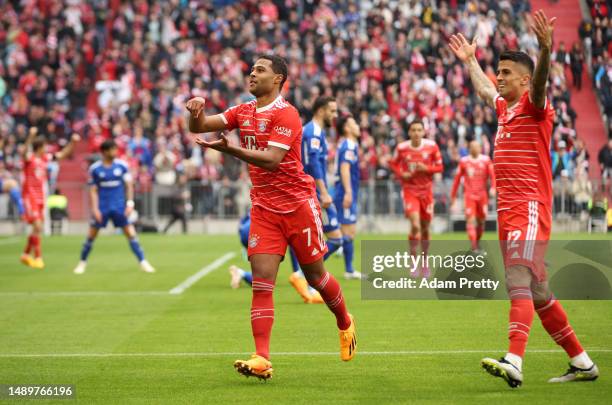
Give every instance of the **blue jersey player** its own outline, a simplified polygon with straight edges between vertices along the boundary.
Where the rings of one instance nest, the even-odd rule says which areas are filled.
[[[322,210],[323,230],[327,239],[328,253],[324,256],[325,260],[342,246],[347,245],[348,249],[353,242],[351,237],[343,236],[339,226],[337,211],[327,187],[327,170],[328,148],[325,128],[331,127],[338,116],[338,109],[336,100],[332,97],[323,96],[316,99],[313,106],[313,119],[305,125],[303,129],[302,152],[304,171],[314,178],[318,196]],[[352,270],[345,274],[347,279],[355,278],[356,274]],[[352,269],[352,265],[346,267]]]
[[[75,275],[85,273],[87,259],[100,229],[105,228],[110,219],[116,228],[122,228],[129,242],[130,247],[140,264],[141,269],[149,274],[156,271],[144,257],[144,253],[138,241],[135,229],[128,219],[134,208],[133,195],[133,187],[128,167],[126,163],[116,158],[117,148],[113,140],[107,140],[101,144],[102,160],[92,164],[89,169],[89,180],[91,204],[93,216],[88,235],[81,252],[81,259],[74,271]]]
[[[361,273],[354,270],[353,264],[354,250],[354,239],[356,235],[356,226],[358,211],[357,207],[359,186],[359,149],[357,139],[359,135],[359,126],[353,117],[349,115],[339,119],[337,125],[338,133],[342,138],[339,144],[336,156],[336,170],[337,180],[335,185],[334,204],[338,213],[338,220],[341,225],[341,231],[344,236],[343,251],[345,262],[345,278],[361,279]]]
[[[20,217],[23,217],[25,213],[25,210],[21,194],[21,191],[18,184],[13,178],[7,178],[3,179],[0,175],[0,193],[5,192],[9,194],[10,198],[14,203]]]

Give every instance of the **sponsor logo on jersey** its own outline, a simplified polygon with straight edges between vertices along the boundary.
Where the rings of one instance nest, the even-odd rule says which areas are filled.
[[[314,256],[318,254],[319,252],[320,251],[316,248],[314,248],[311,254],[311,256]]]
[[[260,237],[259,235],[255,234],[254,234],[250,236],[248,244],[250,248],[255,248],[258,244]]]
[[[111,180],[107,181],[104,181],[100,182],[100,186],[103,187],[116,187],[120,185],[121,185],[121,181],[117,180]]]
[[[320,140],[317,138],[312,138],[311,141],[311,148],[314,149],[319,149],[320,145]]]
[[[121,174],[121,169],[117,168],[116,167],[113,171],[113,174],[116,176],[120,176]]]
[[[350,150],[347,150],[345,153],[345,159],[349,161],[351,161],[355,160],[356,157],[354,152]]]
[[[257,149],[256,137],[253,135],[246,135],[248,136],[244,136],[244,140],[246,149],[254,150]]]
[[[292,135],[292,130],[288,128],[280,126],[275,126],[274,129],[277,133],[284,136],[289,137]]]

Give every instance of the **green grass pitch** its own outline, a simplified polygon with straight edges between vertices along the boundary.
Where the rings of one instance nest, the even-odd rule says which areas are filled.
[[[597,382],[560,385],[547,385],[546,380],[565,371],[567,358],[548,337],[536,317],[525,361],[525,385],[513,391],[501,380],[490,377],[478,365],[483,356],[502,356],[506,347],[507,301],[361,301],[359,281],[345,281],[342,277],[342,258],[332,257],[327,266],[341,281],[350,312],[355,315],[358,335],[358,354],[352,362],[340,362],[335,320],[324,305],[304,305],[288,283],[289,263],[282,263],[275,294],[276,315],[271,346],[275,376],[268,383],[239,376],[232,367],[233,360],[247,356],[253,349],[249,318],[250,289],[230,290],[227,266],[232,262],[247,268],[236,236],[140,236],[149,261],[158,269],[157,274],[142,273],[122,236],[100,236],[93,249],[86,274],[73,276],[83,237],[47,237],[42,241],[47,268],[43,271],[26,268],[18,262],[24,238],[0,238],[0,384],[75,384],[77,403],[123,404],[232,403],[428,403],[433,404],[448,403],[609,403],[612,393],[612,301],[563,302],[574,328],[603,374]],[[237,255],[177,296],[167,292],[229,251]],[[447,234],[436,238],[465,240],[465,234]],[[385,239],[390,236],[361,236],[365,238]],[[576,238],[576,235],[554,235],[558,238]],[[355,264],[359,263],[358,243]]]

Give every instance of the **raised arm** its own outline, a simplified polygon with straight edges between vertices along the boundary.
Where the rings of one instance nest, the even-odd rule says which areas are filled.
[[[80,141],[80,136],[77,134],[72,134],[70,142],[61,150],[55,154],[55,158],[58,160],[62,160],[71,155],[73,150],[76,143]]]
[[[485,74],[479,64],[475,56],[476,46],[476,38],[474,38],[471,44],[467,41],[463,35],[460,33],[456,35],[452,35],[449,42],[449,46],[459,60],[460,60],[467,66],[472,83],[479,97],[489,105],[494,107],[494,99],[497,93],[496,89],[494,85]]]
[[[205,99],[201,97],[196,97],[189,100],[186,104],[186,109],[190,112],[189,123],[189,130],[194,133],[203,133],[220,131],[226,129],[226,124],[222,114],[218,114],[208,117],[204,114]]]
[[[530,96],[532,102],[537,108],[542,109],[545,107],[546,93],[546,88],[550,69],[551,61],[552,35],[556,18],[548,19],[542,10],[537,10],[533,16],[534,21],[531,26],[538,40],[539,48],[539,54],[532,81]]]
[[[24,147],[22,153],[26,159],[31,151],[31,147],[32,143],[38,132],[38,131],[37,127],[31,127],[29,130],[28,135],[24,143]]]

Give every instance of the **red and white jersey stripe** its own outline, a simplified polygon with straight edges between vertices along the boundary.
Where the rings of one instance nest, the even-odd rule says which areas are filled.
[[[493,163],[498,197],[498,210],[508,209],[519,203],[530,201],[536,201],[549,207],[552,205],[552,175],[550,149],[554,111],[547,99],[543,109],[538,108],[531,102],[528,90],[513,107],[508,107],[507,101],[498,94],[495,99],[495,103],[498,120],[498,128],[495,140]]]
[[[227,110],[222,114],[227,130],[239,129],[241,147],[249,149],[267,150],[269,146],[279,147],[288,151],[278,168],[272,172],[250,164],[248,168],[252,183],[251,196],[252,204],[277,213],[287,213],[292,212],[299,207],[301,203],[316,197],[314,178],[304,173],[301,157],[302,124],[297,110],[279,95],[275,101],[268,105],[260,108],[256,108],[256,100],[233,107]]]

